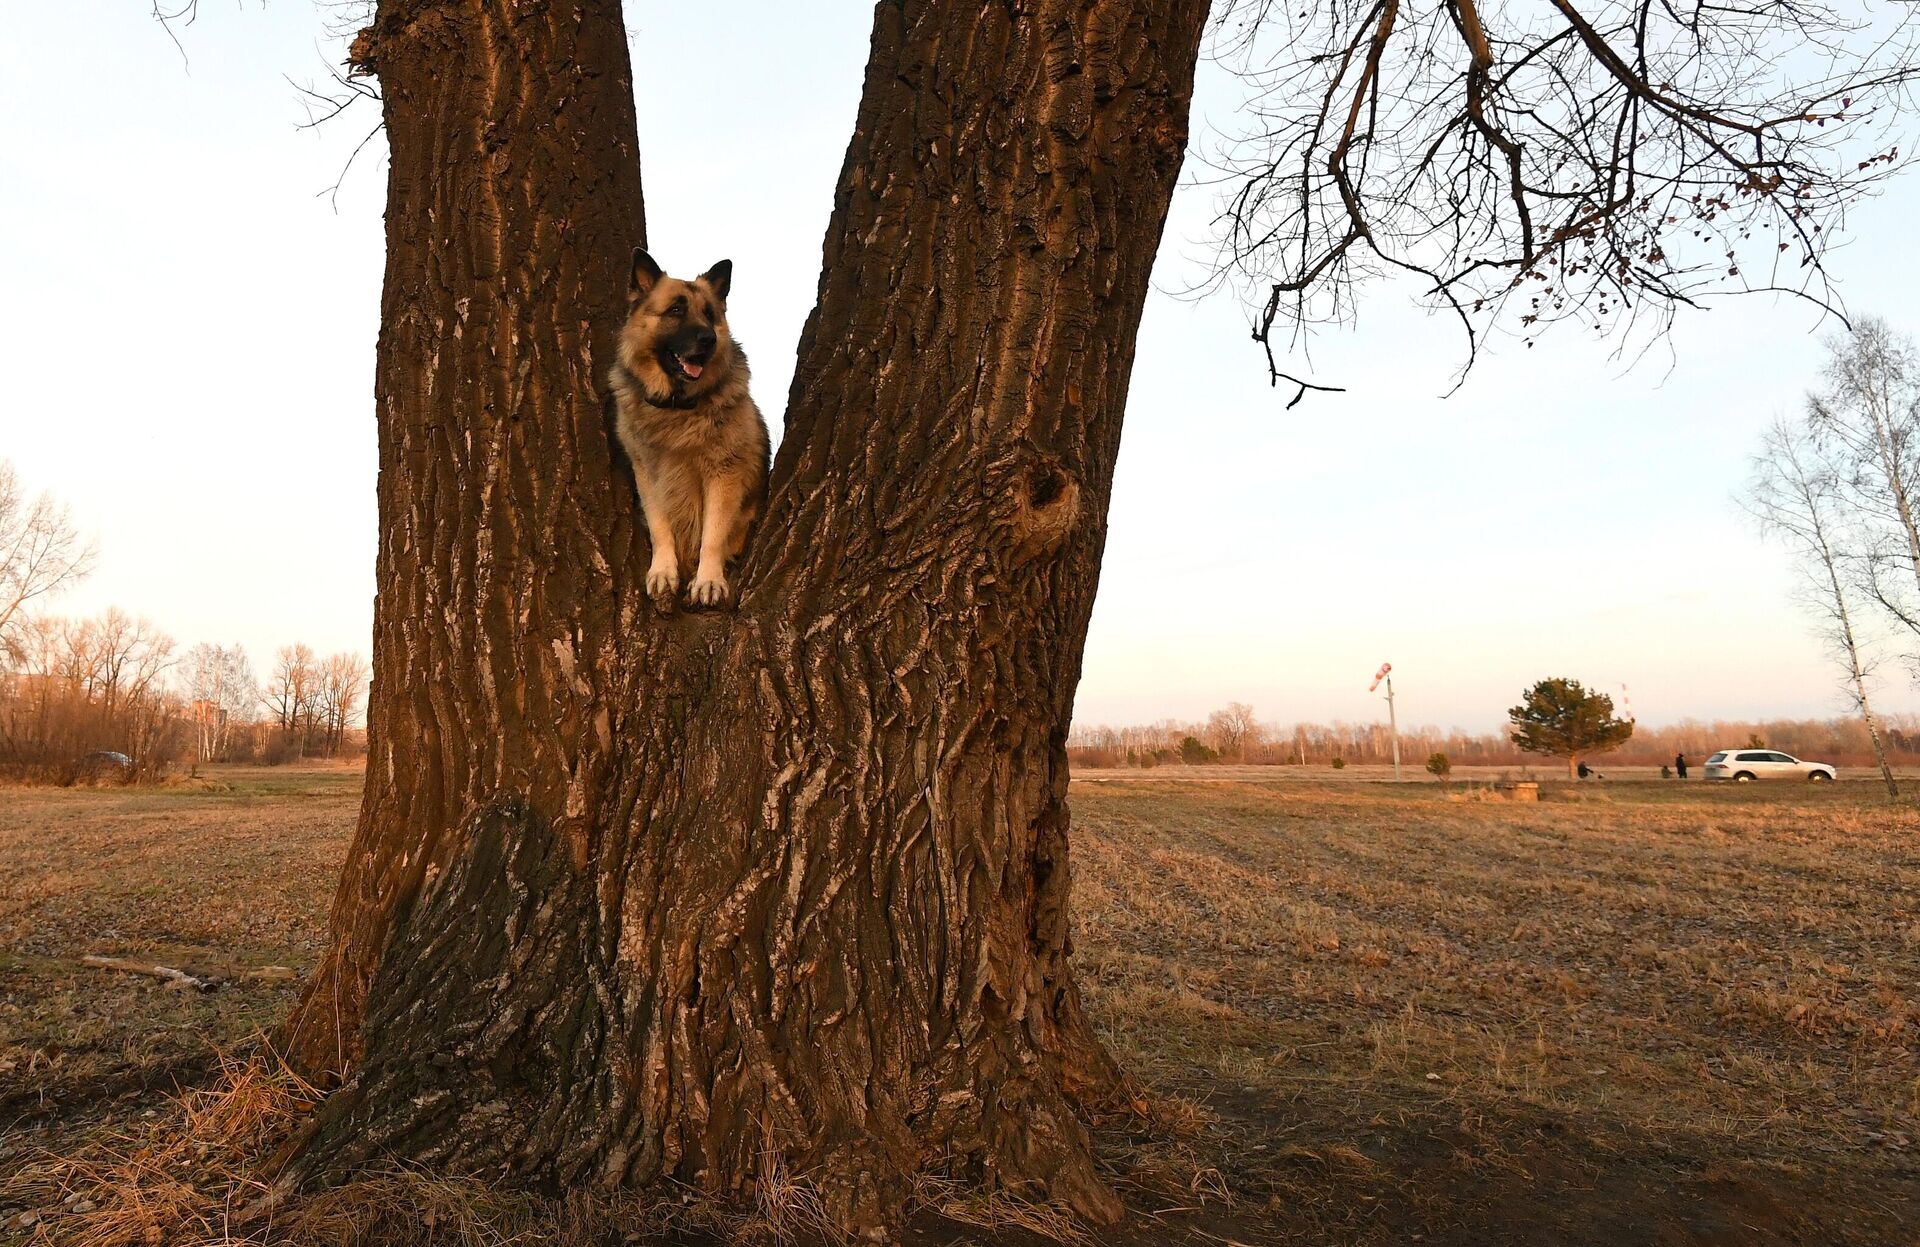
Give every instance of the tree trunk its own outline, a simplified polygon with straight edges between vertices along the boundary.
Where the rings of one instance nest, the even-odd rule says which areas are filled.
[[[1851,690],[1860,710],[1889,798],[1897,800],[1899,793],[1896,779],[1889,764],[1879,726],[1870,704],[1865,667],[1852,623],[1844,585],[1840,577],[1838,556],[1827,543],[1824,528],[1816,529],[1819,549],[1833,596],[1835,618],[1847,663]]]
[[[747,557],[738,612],[655,619],[646,605],[632,485],[616,468],[598,400],[641,206],[625,42],[615,0],[496,12],[491,4],[387,0],[354,54],[380,74],[393,153],[378,381],[381,528],[366,801],[333,914],[331,951],[285,1031],[289,1051],[309,1068],[353,1071],[317,1115],[287,1181],[325,1181],[387,1157],[555,1188],[679,1178],[723,1195],[744,1193],[771,1163],[818,1184],[841,1225],[878,1234],[901,1206],[908,1177],[933,1166],[1111,1219],[1119,1204],[1094,1173],[1079,1110],[1118,1080],[1083,1015],[1070,973],[1065,740],[1094,590],[1137,326],[1177,170],[1206,5],[1190,0],[879,3],[862,103],[836,195],[817,307],[806,324],[767,516]]]
[[[1854,683],[1856,695],[1884,785],[1890,799],[1897,800],[1899,796],[1898,784],[1886,755],[1885,746],[1875,714],[1871,709],[1863,674],[1856,671]]]

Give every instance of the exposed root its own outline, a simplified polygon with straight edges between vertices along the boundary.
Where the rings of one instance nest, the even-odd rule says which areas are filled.
[[[438,1247],[588,1247],[595,1244],[708,1242],[753,1247],[850,1243],[887,1238],[903,1203],[909,1215],[924,1211],[979,1230],[1020,1229],[1069,1247],[1095,1243],[1087,1220],[1063,1200],[1043,1202],[1009,1190],[986,1190],[955,1177],[925,1173],[907,1182],[873,1153],[866,1164],[852,1164],[857,1145],[839,1154],[846,1163],[818,1173],[793,1172],[767,1128],[746,1202],[730,1204],[673,1184],[633,1193],[578,1193],[556,1198],[466,1179],[392,1167],[360,1174],[343,1183],[295,1192],[270,1180],[275,1160],[311,1121],[323,1094],[262,1048],[245,1058],[226,1058],[214,1086],[184,1094],[133,1130],[102,1137],[74,1155],[41,1154],[13,1178],[8,1196],[46,1211],[30,1242],[68,1247],[400,1247],[416,1244]]]

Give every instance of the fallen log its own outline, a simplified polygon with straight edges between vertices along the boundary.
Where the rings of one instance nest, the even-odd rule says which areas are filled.
[[[220,985],[219,980],[209,977],[200,977],[172,967],[120,958],[86,954],[80,959],[82,963],[91,967],[143,975],[164,980],[170,984],[205,992],[215,991]]]

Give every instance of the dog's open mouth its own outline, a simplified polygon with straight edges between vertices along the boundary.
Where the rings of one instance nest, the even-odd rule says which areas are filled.
[[[699,379],[704,372],[705,360],[689,357],[685,357],[669,352],[670,370],[677,378],[692,381]]]

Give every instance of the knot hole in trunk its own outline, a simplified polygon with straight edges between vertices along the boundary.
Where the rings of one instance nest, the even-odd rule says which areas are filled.
[[[1063,543],[1078,516],[1080,489],[1078,481],[1054,460],[1044,459],[1030,467],[1021,479],[1014,523],[1015,549],[1025,561],[1053,552]]]

